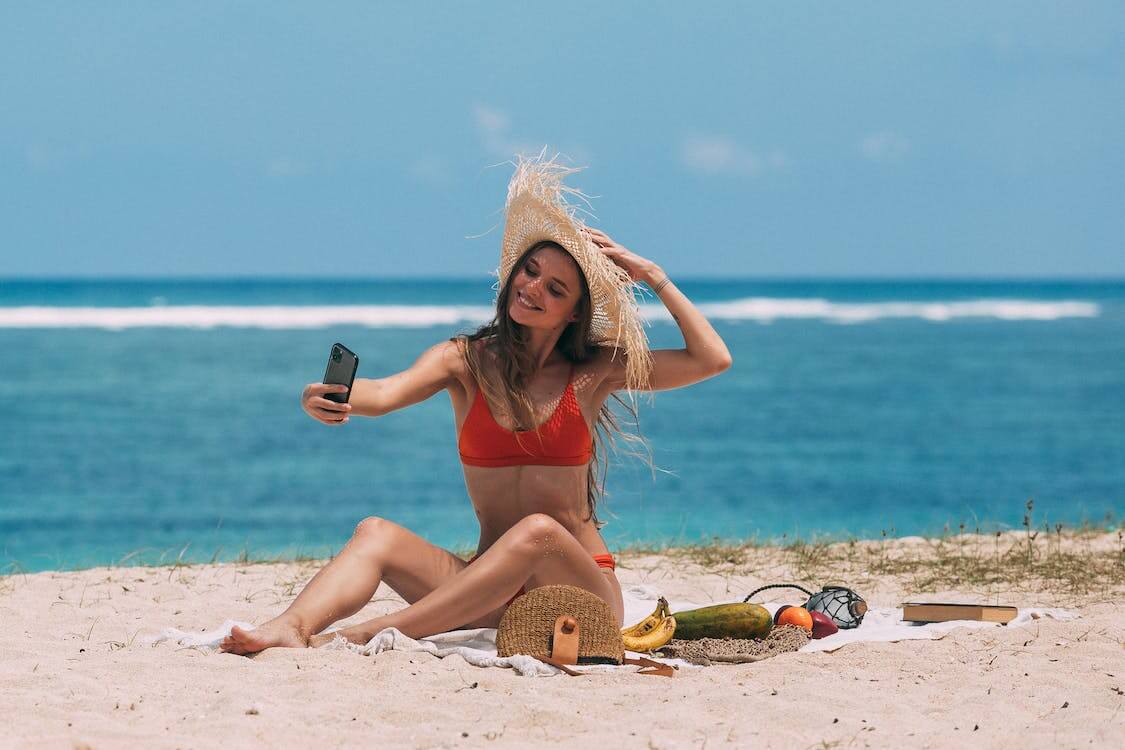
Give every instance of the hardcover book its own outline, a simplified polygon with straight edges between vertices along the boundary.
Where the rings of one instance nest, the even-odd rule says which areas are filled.
[[[1017,607],[992,605],[952,603],[906,602],[902,604],[904,621],[921,622],[925,623],[958,620],[971,620],[1007,624],[1018,615]]]

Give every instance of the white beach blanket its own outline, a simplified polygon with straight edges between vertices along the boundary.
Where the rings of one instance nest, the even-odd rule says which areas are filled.
[[[472,665],[484,667],[495,666],[508,667],[523,676],[547,676],[563,673],[559,669],[529,656],[498,657],[496,645],[496,629],[490,628],[451,631],[418,639],[409,638],[396,628],[386,628],[361,647],[339,638],[323,648],[349,650],[366,655],[374,655],[387,650],[420,651],[442,658],[456,654]],[[955,628],[1005,627],[999,624],[974,621],[956,621],[919,625],[903,621],[901,608],[872,608],[868,611],[860,627],[809,642],[801,651],[834,651],[850,643],[877,641],[886,642],[919,639],[939,639]],[[143,641],[148,644],[172,642],[184,647],[216,650],[221,640],[229,634],[233,625],[252,630],[253,625],[239,621],[227,620],[214,629],[198,633],[189,632],[169,627]],[[625,623],[634,623],[651,613],[661,592],[652,585],[624,585]],[[1019,608],[1017,618],[1006,627],[1019,627],[1043,617],[1070,621],[1079,617],[1076,613],[1056,608]],[[639,667],[632,665],[574,665],[575,671],[594,672],[617,670],[637,671]],[[661,657],[655,660],[686,670],[707,668],[679,659]],[[671,611],[681,611],[709,605],[668,599]],[[764,603],[772,614],[781,603]],[[642,654],[626,653],[635,657]]]

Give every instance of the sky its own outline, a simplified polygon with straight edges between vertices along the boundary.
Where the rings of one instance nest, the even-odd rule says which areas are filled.
[[[482,277],[496,267],[511,160],[544,148],[582,170],[567,180],[592,198],[590,224],[679,277],[1125,277],[1125,4],[1118,2],[769,3],[749,2],[489,2],[395,3],[4,3],[0,28],[0,277]]]

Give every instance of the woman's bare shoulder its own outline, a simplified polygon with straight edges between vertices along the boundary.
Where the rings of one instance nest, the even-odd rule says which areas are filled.
[[[615,350],[613,346],[598,345],[593,348],[593,355],[584,363],[587,370],[592,373],[604,375],[610,371],[616,363],[623,361],[624,350],[619,348]]]
[[[592,355],[575,367],[575,387],[582,391],[593,392],[601,385],[611,371],[614,365],[613,356],[613,347],[598,346],[593,349]],[[621,350],[618,350],[618,359],[621,355]]]
[[[485,364],[494,360],[494,355],[485,339],[479,339],[471,340],[465,337],[454,337],[447,342],[449,347],[447,358],[450,363],[451,370],[466,389],[476,389],[475,381],[468,362],[468,349],[471,348],[478,363]]]
[[[467,350],[471,347],[477,361],[482,361],[486,359],[491,360],[495,359],[495,353],[490,345],[490,341],[486,338],[480,338],[471,340],[466,337],[457,337],[451,340],[454,344],[463,362],[467,365]]]

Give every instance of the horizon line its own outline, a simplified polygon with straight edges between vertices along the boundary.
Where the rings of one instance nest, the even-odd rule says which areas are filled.
[[[438,276],[413,275],[391,276],[351,276],[344,278],[326,275],[170,275],[82,275],[64,276],[36,275],[0,276],[0,282],[54,282],[58,283],[79,282],[249,282],[332,282],[344,285],[387,282],[495,282],[495,275]],[[1125,283],[1125,276],[1031,275],[983,275],[961,274],[935,275],[765,275],[715,276],[674,274],[675,278],[684,281],[708,283],[751,282],[874,282],[878,283],[901,282],[974,282],[985,283],[1008,282],[1060,282],[1104,284]]]

